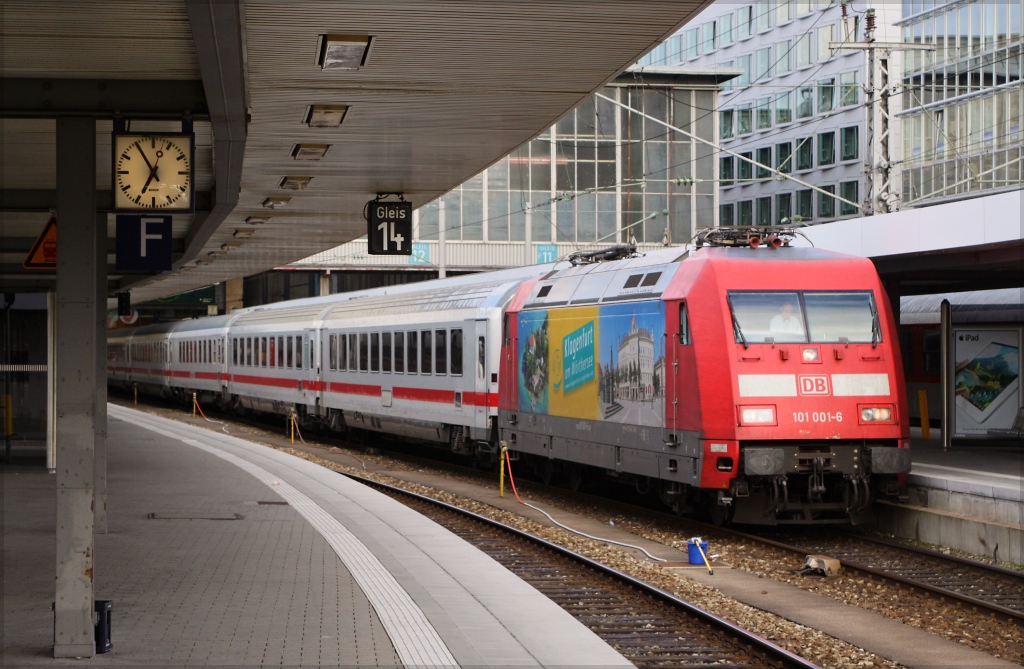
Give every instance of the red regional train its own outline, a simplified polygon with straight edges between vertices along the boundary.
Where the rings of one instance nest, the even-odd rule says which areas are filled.
[[[678,512],[701,512],[716,521],[760,524],[860,522],[868,517],[873,498],[898,496],[910,463],[905,389],[895,328],[885,293],[870,260],[789,245],[792,233],[757,248],[759,237],[731,231],[716,233],[695,247],[638,254],[629,246],[577,254],[558,264],[270,305],[213,318],[112,332],[108,340],[108,372],[111,384],[187,399],[193,392],[226,408],[296,415],[305,427],[392,435],[495,463],[503,449],[546,479],[564,475],[572,488],[606,478],[653,493]]]

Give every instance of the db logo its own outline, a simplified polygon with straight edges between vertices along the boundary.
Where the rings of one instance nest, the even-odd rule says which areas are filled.
[[[828,376],[799,376],[800,388],[800,393],[804,395],[829,395]]]

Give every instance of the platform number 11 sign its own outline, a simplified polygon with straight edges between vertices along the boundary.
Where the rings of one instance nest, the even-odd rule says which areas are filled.
[[[408,202],[391,202],[373,201],[369,203],[368,240],[368,253],[372,255],[412,255],[412,204]]]

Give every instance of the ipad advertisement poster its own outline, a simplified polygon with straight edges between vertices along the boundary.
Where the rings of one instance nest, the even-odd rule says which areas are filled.
[[[955,433],[964,435],[982,434],[994,429],[1009,429],[1012,425],[1021,402],[1019,370],[1021,337],[1019,328],[974,330],[954,329],[955,376],[954,381],[955,403]]]

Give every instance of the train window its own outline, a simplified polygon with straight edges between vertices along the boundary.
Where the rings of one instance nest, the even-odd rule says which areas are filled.
[[[550,292],[552,288],[551,284],[540,288],[537,295],[538,298],[542,298],[547,296]]]
[[[370,372],[376,372],[380,371],[380,334],[375,332],[370,334]]]
[[[244,364],[248,367],[252,366],[252,338],[247,336],[244,340],[245,355],[245,359]]]
[[[483,379],[485,374],[486,361],[485,338],[482,336],[478,338],[478,378]]]
[[[941,375],[941,331],[935,330],[928,330],[923,332],[922,344],[923,362],[923,373],[930,375]]]
[[[277,338],[278,360],[277,368],[283,368],[285,365],[284,336],[280,336]]]
[[[686,302],[680,302],[679,307],[679,322],[678,337],[680,345],[688,345],[692,343],[688,318],[688,312]]]
[[[431,331],[427,330],[420,333],[421,354],[420,361],[420,372],[423,374],[430,374],[432,367],[432,358],[433,350],[431,338]]]
[[[224,341],[219,339],[217,343],[218,355],[218,363],[223,365],[224,361]]]
[[[453,376],[461,376],[463,373],[463,338],[461,329],[453,329],[451,332],[450,353],[451,353],[450,371]]]
[[[807,341],[798,292],[749,292],[729,291],[728,298],[732,314],[734,334],[736,343],[786,342],[791,343]]]
[[[504,346],[506,347],[510,346],[511,342],[510,333],[510,320],[508,314],[503,315],[503,334]]]
[[[358,334],[359,340],[359,370],[363,372],[368,371],[369,367],[368,334],[364,333]]]
[[[807,292],[803,294],[808,327],[811,341],[826,343],[836,342],[867,343],[877,344],[881,339],[876,310],[871,292]]]
[[[434,374],[443,375],[447,373],[447,330],[435,330],[435,359]]]
[[[414,332],[407,333],[408,337],[407,344],[408,351],[407,362],[408,373],[412,374],[416,374],[418,369],[418,361],[417,332],[413,331]]]
[[[347,341],[347,335],[341,334],[337,336],[336,345],[338,349],[339,370],[344,371],[348,369],[348,358],[347,354],[348,350]]]
[[[260,345],[260,366],[264,368],[268,366],[268,343],[266,337],[262,337]]]
[[[646,275],[643,279],[640,285],[642,287],[646,287],[656,285],[662,274],[661,272],[653,272]]]
[[[391,373],[392,361],[392,347],[391,332],[385,332],[381,334],[382,358],[382,372],[387,373]]]
[[[337,369],[338,360],[337,359],[337,335],[329,335],[328,339],[329,357],[329,369],[333,371]]]
[[[308,369],[312,369],[316,368],[315,359],[315,353],[313,345],[312,339],[311,337],[308,341],[309,364],[307,367]]]
[[[295,336],[295,365],[296,369],[302,369],[304,364],[304,338],[301,336]]]
[[[636,275],[632,275],[628,277],[622,289],[628,289],[633,288],[639,285],[644,275],[642,274],[638,274]]]
[[[285,339],[286,363],[286,367],[290,369],[294,367],[293,354],[293,337],[287,336]]]
[[[349,363],[348,367],[349,371],[357,371],[358,367],[357,346],[357,334],[348,334],[348,355]]]
[[[404,340],[405,336],[403,332],[394,332],[394,373],[404,373],[404,353]]]
[[[276,338],[272,336],[269,339],[268,348],[269,366],[272,368],[276,367]]]

